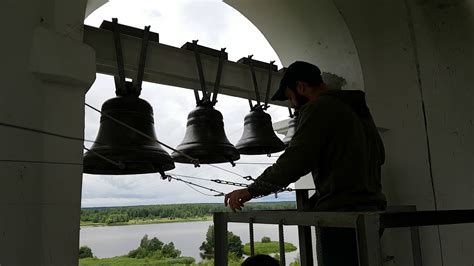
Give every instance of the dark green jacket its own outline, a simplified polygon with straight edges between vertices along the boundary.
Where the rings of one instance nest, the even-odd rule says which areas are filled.
[[[305,104],[301,109],[298,118],[296,132],[289,145],[273,166],[268,167],[249,187],[249,191],[252,196],[266,195],[288,185],[311,171],[317,191],[312,200],[314,210],[331,210],[348,209],[359,206],[377,206],[382,209],[386,206],[386,200],[381,188],[381,167],[385,159],[383,144],[365,101],[365,93],[361,91],[349,91],[329,90],[320,94],[316,101]]]

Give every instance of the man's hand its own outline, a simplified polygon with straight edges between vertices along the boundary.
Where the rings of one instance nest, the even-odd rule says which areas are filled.
[[[252,197],[251,195],[248,191],[248,189],[244,188],[245,189],[241,189],[235,190],[225,195],[224,203],[227,208],[228,204],[234,213],[237,210],[242,210],[242,207],[244,207],[244,203],[248,201],[253,198]]]

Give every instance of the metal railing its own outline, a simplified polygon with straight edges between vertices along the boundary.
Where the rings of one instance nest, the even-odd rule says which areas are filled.
[[[414,265],[422,265],[420,244],[417,227],[422,226],[442,225],[466,223],[474,223],[474,210],[417,211],[413,210],[414,206],[402,206],[398,207],[391,207],[387,212],[316,212],[291,210],[273,211],[257,211],[233,213],[229,212],[214,213],[215,252],[214,257],[216,266],[223,266],[228,264],[228,246],[227,233],[228,223],[249,223],[251,253],[253,249],[253,224],[274,224],[279,225],[280,239],[280,265],[285,265],[283,230],[283,225],[295,225],[308,228],[312,226],[321,227],[352,228],[356,231],[359,260],[359,265],[370,266],[382,266],[380,237],[379,233],[381,229],[411,227],[412,245]],[[300,247],[300,250],[304,249],[308,252],[312,252],[311,247]],[[307,260],[301,265],[312,265],[312,261]],[[318,233],[316,233],[316,243],[320,243]],[[321,256],[319,247],[317,247],[317,256]]]

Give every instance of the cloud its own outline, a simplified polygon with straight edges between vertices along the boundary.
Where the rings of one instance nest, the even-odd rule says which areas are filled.
[[[140,28],[151,24],[151,30],[160,34],[160,42],[179,47],[187,41],[199,38],[200,44],[217,49],[226,46],[230,59],[235,60],[253,53],[255,59],[264,61],[275,60],[280,64],[277,56],[270,45],[256,27],[238,12],[223,2],[215,0],[201,1],[186,1],[112,0],[89,16],[85,23],[94,26],[99,26],[102,21],[117,17],[120,23]],[[205,196],[193,190],[182,182],[162,180],[158,174],[118,176],[85,175],[84,174],[82,202],[83,207],[205,202],[222,202],[222,197]],[[194,95],[191,90],[144,82],[141,97],[149,102],[154,110],[155,131],[159,140],[173,147],[181,143],[184,136],[188,113],[195,107]],[[170,172],[209,179],[222,179],[242,183],[246,182],[240,175],[257,177],[268,165],[239,165],[232,167],[228,164],[219,164],[218,166],[238,174],[233,174],[205,165],[195,169],[193,165],[176,164],[176,168]],[[244,117],[249,111],[247,100],[219,94],[216,108],[223,114],[226,133],[230,141],[235,144],[242,134]],[[115,97],[114,77],[98,74],[96,81],[86,96],[86,102],[98,108],[108,99]],[[85,120],[85,138],[95,140],[100,122],[100,115],[86,107]],[[222,192],[228,192],[236,188],[228,185],[221,185],[201,180],[185,179]],[[254,162],[271,163],[275,161],[276,157],[242,155],[239,162]],[[272,106],[269,110],[274,122],[288,118],[287,108]],[[260,200],[294,200],[294,193],[281,193],[278,199],[269,196]],[[213,194],[212,192],[197,188],[201,192]]]

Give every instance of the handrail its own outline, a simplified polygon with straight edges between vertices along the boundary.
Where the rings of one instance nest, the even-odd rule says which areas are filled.
[[[320,212],[288,210],[266,211],[254,211],[233,213],[229,212],[214,213],[215,239],[215,264],[220,266],[227,265],[227,223],[271,224],[282,224],[283,220],[285,225],[312,226],[324,227],[353,228],[357,231],[357,238],[359,249],[359,264],[368,266],[382,265],[382,261],[380,247],[379,230],[389,228],[412,227],[412,243],[419,245],[419,239],[415,239],[413,232],[417,232],[419,226],[447,225],[451,224],[474,223],[474,210],[451,210],[429,211],[406,211],[411,209],[415,209],[414,206],[403,206],[397,211],[375,212]],[[414,258],[416,265],[420,265],[421,261],[421,254],[414,254]]]

